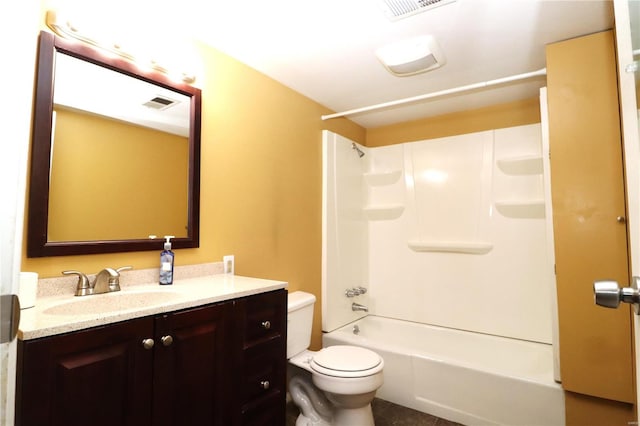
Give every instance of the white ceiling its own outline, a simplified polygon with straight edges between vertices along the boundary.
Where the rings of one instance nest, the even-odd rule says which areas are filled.
[[[189,27],[198,38],[327,107],[338,112],[545,68],[545,44],[608,29],[613,27],[612,1],[594,0],[460,0],[393,22],[385,17],[376,0],[283,0],[207,1],[187,0],[182,4],[189,8]],[[351,116],[352,120],[368,128],[503,102],[537,96],[538,88],[544,85],[544,78],[494,89]],[[410,77],[396,77],[387,72],[375,57],[374,51],[383,45],[423,34],[433,35],[444,51],[447,63],[441,69]]]

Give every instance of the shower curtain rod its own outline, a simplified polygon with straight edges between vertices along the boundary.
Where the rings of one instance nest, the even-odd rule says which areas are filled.
[[[524,80],[540,76],[546,75],[546,67],[535,71],[529,72],[501,78],[472,84],[448,89],[412,97],[406,98],[365,107],[358,108],[342,112],[325,115],[321,116],[322,120],[326,120],[385,108],[443,96],[484,88],[521,80]]]

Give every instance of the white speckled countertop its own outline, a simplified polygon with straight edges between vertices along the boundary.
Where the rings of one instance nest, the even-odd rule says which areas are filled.
[[[71,293],[46,295],[39,289],[35,306],[21,311],[21,317],[18,338],[22,340],[29,340],[127,320],[135,318],[158,314],[261,293],[286,288],[287,282],[260,279],[226,274],[215,274],[195,277],[175,279],[172,285],[161,286],[156,282],[148,284],[127,284],[125,279],[121,279],[121,292],[76,297]]]

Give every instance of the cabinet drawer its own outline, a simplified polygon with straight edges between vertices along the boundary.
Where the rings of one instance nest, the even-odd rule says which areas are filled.
[[[248,426],[274,426],[285,425],[286,407],[286,401],[283,392],[279,391],[259,400],[251,404],[245,406],[242,411],[241,424]]]
[[[263,398],[270,394],[278,392],[284,389],[286,377],[286,363],[283,359],[283,340],[279,338],[266,343],[259,345],[245,351],[244,356],[244,373],[242,379],[241,400],[244,404],[255,399]]]
[[[245,305],[246,319],[244,333],[244,340],[245,348],[259,342],[275,338],[286,336],[286,291],[276,291],[248,298],[244,300]]]

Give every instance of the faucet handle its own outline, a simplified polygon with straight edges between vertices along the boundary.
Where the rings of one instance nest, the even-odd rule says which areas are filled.
[[[85,274],[79,271],[72,270],[62,271],[63,275],[78,275],[78,281],[75,295],[80,296],[89,295],[93,293],[93,289],[90,284],[89,280]]]
[[[120,272],[133,269],[132,266],[125,266],[115,269],[115,276],[112,276],[109,280],[109,285],[110,291],[120,291],[120,285],[119,281],[120,277]]]
[[[352,297],[361,295],[366,293],[367,291],[368,290],[364,287],[360,286],[352,288],[350,288],[345,290],[345,295],[350,298]]]

